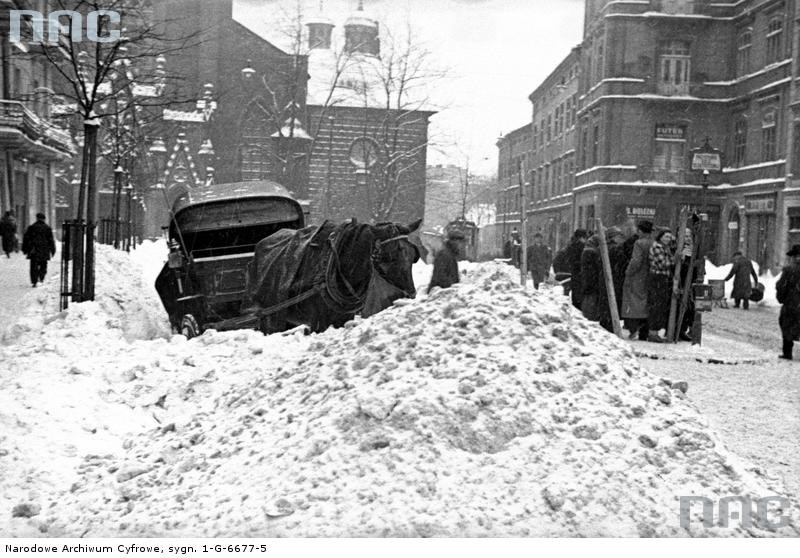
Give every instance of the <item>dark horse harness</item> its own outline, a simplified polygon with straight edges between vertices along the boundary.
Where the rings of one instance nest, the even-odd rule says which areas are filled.
[[[337,231],[332,231],[327,240],[331,249],[331,254],[328,259],[325,272],[322,281],[315,283],[311,288],[280,303],[266,308],[257,309],[256,315],[263,317],[274,314],[298,304],[318,294],[321,295],[327,305],[337,311],[346,314],[355,313],[364,306],[367,293],[367,287],[360,293],[355,289],[342,272],[338,251],[341,240],[341,234],[337,235]],[[388,239],[375,241],[371,255],[370,275],[374,272],[380,273],[376,264],[379,260],[382,247],[389,243],[408,239],[408,234],[399,234]],[[403,295],[407,297],[412,294],[403,290]],[[343,284],[345,293],[337,285]],[[369,285],[369,276],[364,284]]]

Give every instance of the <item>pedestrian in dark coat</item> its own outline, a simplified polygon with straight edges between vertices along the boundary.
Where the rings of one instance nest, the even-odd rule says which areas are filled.
[[[591,321],[599,321],[601,314],[600,304],[602,299],[606,299],[603,278],[601,258],[599,249],[600,241],[599,236],[595,234],[586,241],[581,257],[581,275],[583,286],[582,290],[583,296],[580,308],[584,316]],[[601,283],[603,292],[601,297]]]
[[[536,233],[533,238],[533,244],[527,248],[527,268],[531,275],[534,284],[534,288],[538,289],[539,284],[548,277],[550,269],[552,257],[552,253],[550,248],[543,244],[543,237],[540,233]]]
[[[443,248],[436,253],[434,260],[432,275],[427,292],[430,293],[434,287],[447,288],[460,281],[458,265],[458,258],[460,253],[462,253],[465,240],[465,236],[459,231],[452,231],[448,233],[448,238]]]
[[[665,340],[659,336],[659,331],[667,328],[672,297],[675,254],[675,236],[668,230],[661,230],[650,248],[650,265],[647,288],[649,341],[656,342],[664,342]]]
[[[648,336],[647,278],[649,273],[649,259],[650,247],[653,241],[651,237],[653,226],[652,222],[643,220],[637,224],[638,237],[633,246],[630,260],[626,269],[623,290],[622,316],[625,320],[625,326],[630,332],[630,339],[637,335],[640,340],[646,340]]]
[[[2,249],[6,254],[8,259],[10,257],[10,253],[14,251],[14,247],[17,230],[17,225],[15,220],[11,211],[6,211],[0,222],[0,235],[2,238]]]
[[[727,281],[734,277],[733,289],[731,295],[735,302],[734,307],[738,309],[743,301],[743,310],[749,310],[749,299],[752,293],[752,285],[750,281],[752,275],[754,283],[758,284],[758,277],[749,258],[744,257],[741,251],[736,251],[733,256],[733,264],[731,270],[724,280]]]
[[[570,283],[572,302],[575,307],[580,309],[583,298],[583,283],[581,275],[581,257],[588,234],[584,229],[578,229],[574,232],[570,243],[566,249],[567,260],[571,277]]]
[[[783,342],[782,353],[779,357],[791,361],[794,341],[800,340],[800,245],[795,243],[787,254],[791,259],[790,264],[783,268],[780,278],[776,285],[776,291],[777,299],[782,305],[779,317],[779,324],[781,329]]]
[[[28,227],[23,237],[23,244],[22,249],[24,254],[26,254],[30,261],[30,279],[33,287],[36,287],[38,282],[42,282],[46,276],[48,260],[55,255],[56,249],[52,229],[45,223],[45,214],[39,213],[36,215],[37,221]]]

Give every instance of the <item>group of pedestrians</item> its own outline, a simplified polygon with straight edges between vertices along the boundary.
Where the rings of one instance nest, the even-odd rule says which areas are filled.
[[[46,275],[48,262],[56,251],[55,241],[51,227],[46,222],[46,216],[42,213],[37,213],[35,222],[26,229],[23,236],[21,249],[29,260],[30,281],[33,287],[44,280]],[[13,211],[6,211],[4,215],[0,220],[0,236],[2,240],[2,249],[7,258],[11,258],[11,253],[19,251],[19,240],[17,234],[17,223]]]
[[[627,235],[618,227],[607,228],[605,240],[608,248],[611,277],[618,313],[623,320],[630,337],[653,342],[665,342],[659,332],[668,328],[672,300],[675,263],[683,259],[681,282],[683,286],[690,261],[693,247],[691,230],[687,228],[683,244],[679,249],[675,232],[665,228],[656,230],[649,220],[638,221],[635,233]],[[556,255],[552,266],[557,278],[569,276],[571,298],[573,305],[581,311],[587,319],[598,322],[609,331],[613,330],[605,273],[600,252],[601,237],[579,228],[574,233],[568,246]],[[694,310],[690,296],[683,320],[677,327],[679,339],[688,340]]]

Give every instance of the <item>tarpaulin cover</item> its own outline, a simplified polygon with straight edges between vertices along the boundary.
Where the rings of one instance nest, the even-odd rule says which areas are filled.
[[[326,257],[330,250],[327,239],[336,226],[328,221],[321,225],[298,230],[282,229],[262,240],[256,246],[253,259],[248,266],[246,291],[242,306],[242,313],[250,312],[260,308],[268,308],[281,303],[300,292],[301,288],[310,288],[319,281],[324,280]],[[297,274],[304,257],[312,257],[319,263],[313,267],[313,276],[298,278]]]

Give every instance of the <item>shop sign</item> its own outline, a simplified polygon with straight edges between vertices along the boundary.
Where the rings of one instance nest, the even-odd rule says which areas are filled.
[[[626,216],[641,219],[646,219],[651,220],[655,218],[656,212],[656,207],[640,206],[625,206]]]
[[[774,195],[769,197],[753,198],[745,198],[745,209],[747,213],[775,213],[775,199]]]
[[[656,139],[673,140],[685,140],[686,127],[680,125],[658,124],[656,127]]]

